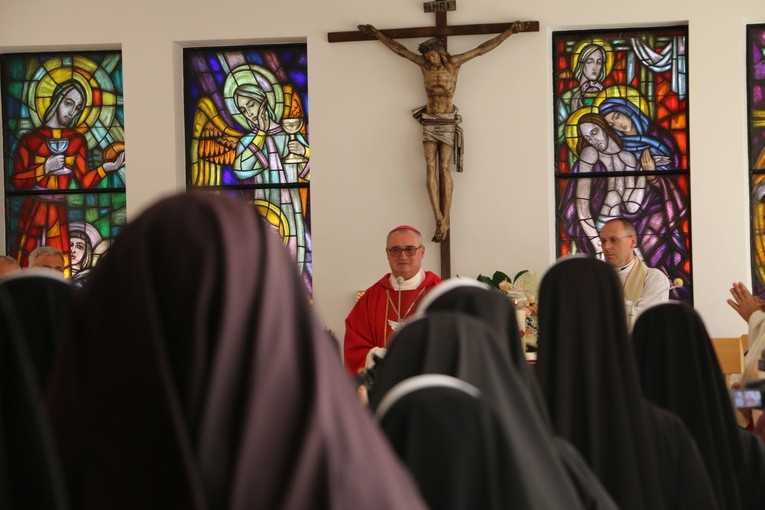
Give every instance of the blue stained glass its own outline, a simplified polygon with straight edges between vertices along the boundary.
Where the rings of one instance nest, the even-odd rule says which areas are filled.
[[[673,280],[679,278],[684,285],[672,296],[691,303],[693,298],[689,201],[690,187],[687,118],[688,106],[687,81],[687,27],[665,27],[661,28],[558,32],[553,33],[553,87],[555,156],[557,249],[559,255],[578,252],[602,258],[602,248],[598,240],[598,231],[610,218],[621,217],[631,222],[637,231],[639,256],[650,266],[660,268]],[[603,138],[597,145],[581,133],[594,125]],[[601,149],[601,144],[619,152],[618,162]],[[672,58],[660,63],[646,55],[672,54]],[[650,182],[642,173],[651,171]],[[585,179],[581,174],[593,174]]]
[[[234,175],[232,169],[227,168],[223,171],[222,182],[223,185],[233,185],[231,186],[237,185],[239,181]]]
[[[307,84],[307,76],[305,72],[297,71],[290,71],[288,74],[290,79],[296,86],[305,87]]]
[[[184,50],[184,75],[187,146],[187,182],[189,186],[237,189],[240,196],[252,204],[284,238],[310,293],[312,277],[310,249],[310,200],[303,201],[301,193],[309,189],[309,180],[308,141],[303,134],[308,132],[307,62],[305,45],[274,45],[258,47],[218,48],[191,48]],[[287,120],[287,112],[302,111],[303,117]],[[290,91],[295,92],[289,102],[285,103]],[[201,125],[198,119],[207,119]]]
[[[219,61],[217,57],[213,56],[211,56],[211,57],[207,59],[208,67],[209,65],[210,70],[214,72],[218,72],[218,73],[222,71],[222,68]]]
[[[262,55],[262,51],[246,51],[245,49],[244,53],[245,59],[247,62],[256,64],[260,65],[264,65],[265,63]]]
[[[95,232],[87,221],[89,204],[96,204],[96,196],[124,195],[125,167],[115,168],[108,161],[117,159],[123,148],[124,118],[122,93],[123,81],[120,52],[114,51],[103,52],[0,54],[0,66],[4,115],[3,134],[5,148],[6,232],[6,252],[20,259],[24,266],[29,252],[42,242],[61,250],[69,262],[65,272],[73,276],[81,269],[70,250],[69,241],[79,228]],[[56,95],[60,95],[68,86],[79,92],[83,102],[93,100],[91,114],[75,121],[80,123],[71,127],[76,129],[62,130],[61,135],[75,151],[84,146],[85,158],[78,156],[79,152],[68,154],[65,163],[72,172],[62,177],[40,181],[35,189],[16,182],[24,179],[25,163],[31,156],[48,158],[51,144],[39,142],[51,138],[45,115],[48,105],[57,105]],[[116,213],[115,209],[98,207],[91,210],[111,229],[116,222],[125,222],[125,215]],[[99,254],[105,253],[113,237],[93,237],[100,243]],[[59,225],[58,236],[40,236],[40,231],[55,232],[46,223]],[[40,206],[46,208],[45,224],[35,223]],[[55,195],[41,194],[41,187],[50,193],[66,189],[64,202]]]
[[[114,84],[115,89],[118,90],[123,90],[123,75],[122,73],[121,68],[112,73],[112,80]]]

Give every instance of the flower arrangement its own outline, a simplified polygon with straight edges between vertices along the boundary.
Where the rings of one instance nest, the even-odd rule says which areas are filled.
[[[537,352],[537,332],[538,328],[536,295],[539,283],[538,273],[527,270],[521,270],[512,278],[507,274],[501,271],[495,271],[491,277],[479,274],[477,279],[494,289],[505,294],[517,304],[521,304],[525,313],[525,327],[521,334],[526,352]]]

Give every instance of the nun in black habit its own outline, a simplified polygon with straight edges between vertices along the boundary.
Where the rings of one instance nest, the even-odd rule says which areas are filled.
[[[620,507],[626,510],[698,508],[717,509],[715,496],[697,447],[679,418],[653,405],[643,397],[633,353],[629,344],[621,288],[613,269],[603,262],[586,257],[574,256],[561,259],[548,270],[541,281],[538,305],[538,357],[536,371],[556,432],[576,447]]]
[[[55,270],[43,267],[33,267],[18,271],[8,276],[0,282],[0,292],[8,296],[8,307],[4,313],[3,322],[13,321],[24,334],[26,347],[33,363],[40,388],[45,388],[50,369],[59,347],[60,339],[71,314],[71,310],[74,288],[69,280],[65,279],[61,273]]]
[[[671,302],[649,308],[638,319],[632,332],[632,341],[643,391],[646,398],[681,418],[696,442],[706,465],[720,509],[762,508],[765,489],[765,473],[745,460],[742,440],[755,447],[750,455],[761,456],[761,444],[751,442],[753,435],[737,426],[730,397],[716,356],[703,321],[693,308],[680,302]]]
[[[446,280],[437,285],[434,289],[424,296],[418,307],[415,316],[419,316],[436,311],[459,311],[482,320],[495,330],[502,341],[499,346],[520,376],[526,383],[530,391],[538,394],[538,384],[526,360],[519,332],[514,306],[504,293],[490,290],[488,286],[474,279],[458,277]]]
[[[504,341],[482,321],[459,312],[433,312],[409,322],[399,330],[385,357],[378,367],[378,380],[369,395],[370,408],[375,411],[392,388],[405,379],[422,374],[441,374],[455,377],[477,388],[483,399],[498,417],[502,426],[503,461],[501,468],[489,470],[487,485],[497,488],[497,497],[491,500],[501,504],[489,508],[583,508],[574,486],[569,479],[553,445],[553,440],[529,393],[518,375],[508,362],[500,346]],[[434,469],[459,469],[462,462],[450,445],[444,445],[440,455],[427,460]],[[443,485],[439,490],[449,491],[463,488]],[[424,494],[426,500],[431,501],[440,495]]]
[[[511,497],[500,474],[511,472],[513,461],[509,457],[510,447],[499,416],[485,400],[478,389],[458,379],[441,374],[425,374],[406,379],[392,388],[383,399],[375,415],[394,448],[412,472],[430,509],[435,510],[459,510],[516,508],[510,505]]]
[[[68,314],[71,291],[69,283],[53,270],[24,269],[0,283],[0,510],[34,510],[38,509],[63,510],[70,508],[63,475],[53,439],[53,435],[43,405],[43,390],[49,365],[55,355],[57,335],[63,327]]]
[[[337,349],[314,314],[294,264],[277,235],[249,203],[222,195],[194,192],[163,199],[128,224],[79,295],[75,307],[72,333],[66,337],[52,374],[47,400],[75,508],[80,509],[381,509],[425,509],[416,486],[367,411],[361,407],[343,369]]]
[[[484,284],[474,279],[462,278],[451,278],[438,285],[425,296],[418,307],[416,316],[441,311],[451,311],[462,312],[481,320],[496,332],[502,354],[516,372],[525,386],[540,417],[545,423],[551,436],[554,436],[555,447],[566,470],[577,489],[584,508],[597,509],[617,508],[613,500],[578,452],[570,443],[555,435],[537,379],[526,360],[519,332],[514,305],[503,293],[491,290]]]

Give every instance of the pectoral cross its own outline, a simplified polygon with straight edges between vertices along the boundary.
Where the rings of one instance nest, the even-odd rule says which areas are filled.
[[[357,31],[328,33],[328,42],[346,42],[378,39],[395,53],[417,64],[422,69],[426,94],[428,98],[427,104],[416,111],[415,116],[423,127],[423,143],[427,164],[427,187],[436,222],[436,229],[432,240],[441,244],[441,278],[451,277],[450,246],[450,212],[452,189],[451,165],[453,157],[458,163],[457,170],[461,172],[462,131],[459,125],[461,118],[452,102],[458,71],[462,64],[493,49],[511,35],[520,32],[534,32],[539,30],[539,21],[467,25],[447,25],[447,11],[456,10],[456,0],[424,2],[424,11],[436,13],[436,26],[424,27],[378,30],[370,25],[360,25]],[[447,50],[446,36],[463,35],[492,34],[500,34],[467,52],[451,56]],[[419,45],[420,54],[413,53],[394,39],[419,37],[439,38]]]

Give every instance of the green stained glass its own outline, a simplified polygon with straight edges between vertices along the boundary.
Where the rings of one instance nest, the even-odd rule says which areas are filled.
[[[684,284],[672,296],[691,303],[693,298],[690,227],[690,175],[688,137],[688,31],[686,26],[654,28],[553,32],[554,173],[557,208],[557,254],[581,253],[603,258],[598,233],[605,222],[617,216],[627,220],[635,227],[638,239],[637,253],[649,266],[661,269],[671,280],[680,279]]]
[[[83,276],[103,255],[124,224],[125,213],[115,214],[114,203],[120,203],[124,209],[124,140],[121,53],[116,51],[73,53],[25,53],[0,55],[3,115],[4,173],[6,204],[6,251],[26,266],[28,254],[39,245],[45,244],[61,250],[65,255],[67,275],[81,282]],[[80,248],[86,245],[89,250],[87,260],[80,258]],[[74,115],[65,105],[64,98],[76,105]],[[45,161],[43,174],[39,174],[39,161]]]
[[[184,50],[184,71],[187,149],[187,186],[216,190],[226,190],[250,202],[283,239],[309,292],[313,291],[310,231],[310,182],[309,107],[307,91],[307,50],[304,44],[225,48],[188,48]]]

